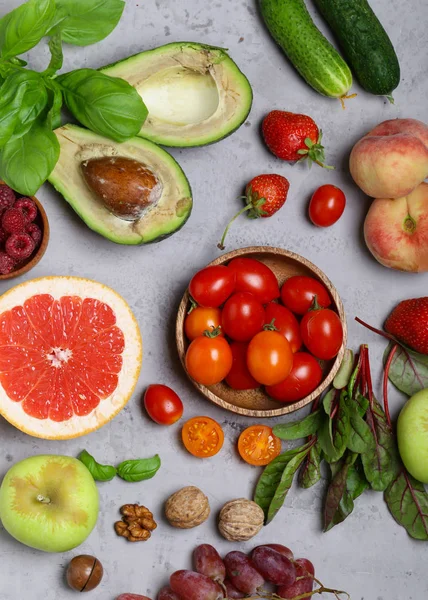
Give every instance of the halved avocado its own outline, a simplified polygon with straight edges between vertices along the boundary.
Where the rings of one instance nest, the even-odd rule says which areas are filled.
[[[123,78],[136,88],[147,106],[149,113],[139,135],[162,145],[179,147],[198,146],[216,142],[229,135],[243,124],[250,111],[252,102],[252,89],[247,79],[235,63],[223,49],[202,44],[186,42],[178,42],[162,46],[152,50],[140,53],[100,69],[111,76]]]
[[[60,157],[54,170],[48,178],[49,182],[63,195],[65,199],[90,228],[115,243],[129,245],[136,245],[159,241],[171,235],[183,226],[191,213],[192,205],[191,189],[184,173],[172,156],[155,144],[145,139],[134,138],[124,143],[117,143],[78,126],[68,124],[54,131],[60,143]],[[102,157],[123,157],[138,161],[149,168],[156,175],[162,186],[162,190],[159,201],[144,213],[142,217],[135,221],[124,220],[111,213],[87,185],[82,173],[82,162]]]

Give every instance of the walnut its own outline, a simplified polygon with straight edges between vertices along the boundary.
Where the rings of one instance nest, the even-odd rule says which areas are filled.
[[[210,512],[210,508],[208,498],[204,495],[202,491],[195,487],[190,486],[181,489],[172,495],[167,501],[165,507],[165,515],[170,524],[174,527],[184,529],[189,529],[198,526],[208,519]]]
[[[125,537],[129,542],[146,541],[151,537],[151,532],[156,529],[157,525],[153,518],[153,514],[145,507],[137,504],[127,504],[120,507],[120,512],[122,515],[122,520],[115,523],[114,528],[118,536]]]
[[[226,503],[221,510],[219,517],[218,525],[220,533],[229,541],[247,541],[256,535],[262,528],[264,521],[264,514],[262,509],[254,502],[241,498]]]

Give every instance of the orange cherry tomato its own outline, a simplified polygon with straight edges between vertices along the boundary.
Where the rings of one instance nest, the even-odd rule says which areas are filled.
[[[264,466],[268,464],[281,453],[281,440],[274,435],[270,427],[263,425],[255,425],[249,427],[242,432],[238,441],[238,450],[241,458],[249,464],[256,466]]]
[[[208,332],[192,341],[186,352],[185,363],[186,369],[190,377],[200,384],[208,386],[216,384],[223,380],[228,374],[232,366],[233,361],[233,357],[231,349],[225,338],[220,336],[218,330],[211,333]]]
[[[221,322],[221,310],[217,308],[208,308],[199,306],[195,308],[186,316],[184,324],[184,330],[187,338],[192,341],[198,337],[203,335],[206,330],[211,331],[220,326]],[[224,336],[223,332],[220,330],[219,335]]]
[[[220,425],[214,420],[208,417],[200,416],[191,419],[184,424],[182,431],[182,438],[185,448],[194,456],[200,458],[212,457],[218,453],[223,446],[224,438],[224,433]]]
[[[293,355],[290,343],[283,335],[275,331],[266,330],[257,334],[249,343],[247,355],[247,366],[252,376],[260,383],[266,385],[274,385],[282,381],[287,378],[291,371],[293,363]]]

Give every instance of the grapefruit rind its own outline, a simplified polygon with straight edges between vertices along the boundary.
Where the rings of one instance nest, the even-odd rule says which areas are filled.
[[[25,413],[20,402],[14,402],[9,398],[0,383],[0,414],[16,428],[32,436],[44,439],[64,440],[82,436],[98,429],[115,417],[124,407],[130,398],[138,381],[142,360],[142,340],[137,321],[130,308],[123,298],[111,288],[92,280],[77,277],[53,276],[30,280],[11,289],[0,297],[0,314],[22,304],[35,294],[50,294],[56,301],[65,296],[79,296],[83,298],[94,298],[109,305],[115,314],[117,327],[122,330],[125,340],[125,347],[122,355],[123,363],[117,387],[111,395],[103,400],[89,415],[83,417],[74,415],[67,421],[55,422],[49,419],[37,419]]]

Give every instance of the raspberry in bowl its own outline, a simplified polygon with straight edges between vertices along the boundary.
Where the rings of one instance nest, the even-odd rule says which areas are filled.
[[[0,281],[20,276],[26,273],[38,263],[46,251],[49,238],[49,224],[45,211],[36,197],[25,197],[15,192],[8,186],[0,180]]]

